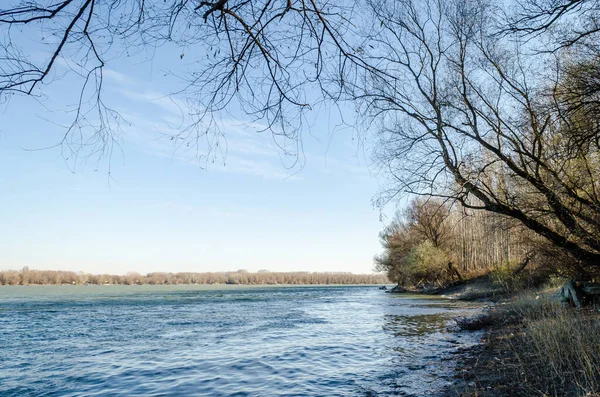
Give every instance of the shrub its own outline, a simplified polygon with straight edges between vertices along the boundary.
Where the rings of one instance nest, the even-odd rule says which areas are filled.
[[[506,264],[490,272],[490,279],[492,283],[503,290],[507,292],[515,291],[523,288],[524,286],[523,278],[519,275],[514,275],[514,266]]]
[[[540,266],[538,261],[531,264],[528,268],[515,274],[515,270],[519,267],[519,263],[507,263],[489,272],[490,279],[494,285],[506,293],[511,293],[533,288],[536,289],[541,287],[550,285],[552,278],[556,279],[555,273],[554,269],[550,269],[546,266]]]
[[[443,285],[447,280],[447,267],[448,259],[446,253],[442,250],[434,246],[431,242],[427,240],[419,244],[410,251],[405,260],[405,268],[404,266],[405,280],[411,281],[414,285],[431,284]]]

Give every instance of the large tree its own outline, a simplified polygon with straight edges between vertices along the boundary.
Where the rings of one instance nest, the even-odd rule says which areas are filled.
[[[102,74],[114,48],[157,48],[172,41],[188,47],[200,58],[188,76],[188,86],[182,91],[196,120],[181,132],[183,138],[199,139],[213,134],[211,116],[235,103],[255,119],[263,121],[273,133],[297,142],[304,114],[321,101],[356,105],[356,127],[378,131],[377,157],[388,172],[391,184],[382,201],[408,193],[458,200],[465,207],[495,212],[515,219],[587,265],[600,266],[600,223],[599,170],[596,107],[598,102],[597,75],[592,51],[572,52],[573,45],[585,42],[592,49],[595,19],[586,14],[589,35],[561,42],[553,31],[544,36],[531,37],[532,33],[545,34],[555,20],[542,21],[539,30],[523,30],[525,8],[512,13],[483,0],[358,0],[339,3],[313,0],[220,0],[214,3],[182,0],[65,0],[61,1],[25,1],[0,9],[0,25],[4,34],[0,50],[0,94],[40,95],[58,58],[67,56],[77,61],[79,73],[84,70],[83,93],[91,87],[93,101],[79,107],[69,131],[93,124],[100,143],[110,136],[110,121],[118,117],[102,102]],[[30,25],[47,33],[50,49],[45,60],[30,58],[12,38],[16,27],[23,33]],[[595,3],[583,1],[569,11],[568,15]]]

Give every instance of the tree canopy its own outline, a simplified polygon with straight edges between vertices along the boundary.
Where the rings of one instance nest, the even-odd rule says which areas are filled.
[[[17,1],[0,9],[0,95],[42,95],[58,59],[67,57],[77,63],[77,72],[84,76],[78,109],[66,134],[90,126],[100,146],[111,139],[111,129],[119,115],[102,100],[102,81],[105,66],[124,49],[131,51],[176,43],[188,49],[197,59],[186,78],[187,86],[177,94],[184,96],[194,121],[180,132],[182,139],[209,139],[218,133],[212,117],[235,102],[249,116],[264,123],[272,133],[298,143],[305,113],[320,103],[349,103],[356,108],[356,119],[347,121],[359,130],[377,131],[376,158],[389,177],[390,184],[381,197],[380,204],[406,194],[425,195],[458,202],[466,208],[490,211],[517,220],[587,266],[600,265],[600,226],[598,104],[598,4],[591,0],[567,1],[531,0],[500,5],[486,0],[362,0],[339,2],[308,0],[221,0],[214,2],[183,0],[57,0],[48,1]],[[31,34],[32,30],[41,31],[48,52],[42,59],[30,56],[17,36]]]

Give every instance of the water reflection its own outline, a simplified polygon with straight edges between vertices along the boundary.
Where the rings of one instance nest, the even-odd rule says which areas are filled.
[[[445,329],[452,316],[447,313],[437,313],[439,314],[417,315],[386,315],[383,329],[388,332],[390,332],[396,337],[403,337],[422,336],[441,331]]]

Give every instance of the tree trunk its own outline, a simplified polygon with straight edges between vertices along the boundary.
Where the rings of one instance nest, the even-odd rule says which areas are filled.
[[[448,269],[451,275],[456,275],[459,281],[463,282],[463,279],[457,268],[454,266],[452,262],[448,262],[447,267],[448,265]]]
[[[582,304],[583,292],[581,288],[579,288],[573,280],[568,280],[563,286],[559,292],[560,297],[561,301],[566,302],[573,305],[580,308]]]
[[[531,256],[529,255],[527,255],[525,259],[513,273],[513,276],[515,276],[519,274],[523,271],[530,261],[531,260]]]

